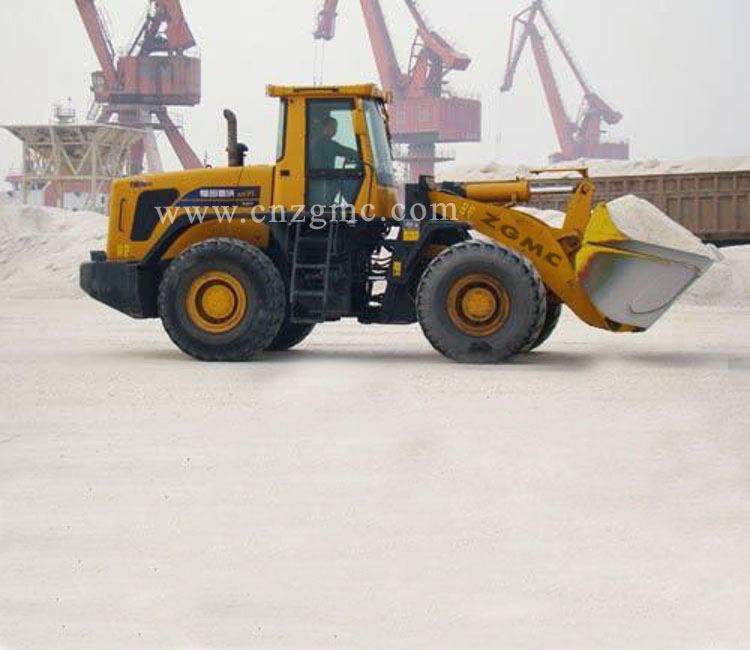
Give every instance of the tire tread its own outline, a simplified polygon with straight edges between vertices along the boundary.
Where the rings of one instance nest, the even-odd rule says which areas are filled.
[[[276,335],[283,319],[285,308],[285,290],[279,271],[269,257],[259,249],[241,240],[230,238],[210,238],[196,244],[189,248],[169,264],[160,283],[158,298],[158,311],[166,331],[171,339],[179,348],[192,357],[205,361],[245,361],[253,358],[267,347]],[[212,253],[220,257],[226,254],[242,257],[248,269],[258,276],[259,282],[270,288],[270,299],[260,325],[260,332],[255,339],[233,348],[219,348],[212,350],[196,345],[191,339],[173,319],[169,308],[170,292],[176,287],[183,272],[189,269],[194,259],[208,253]]]

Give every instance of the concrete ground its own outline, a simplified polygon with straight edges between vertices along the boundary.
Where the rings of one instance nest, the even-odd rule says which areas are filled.
[[[750,648],[750,312],[677,311],[646,334],[619,336],[590,330],[567,316],[552,341],[537,353],[497,368],[453,365],[433,352],[416,328],[366,328],[347,323],[321,327],[298,351],[252,363],[229,365],[194,363],[173,348],[157,321],[134,322],[88,300],[25,301],[4,299],[0,319],[0,648],[19,649],[410,649],[740,650]]]

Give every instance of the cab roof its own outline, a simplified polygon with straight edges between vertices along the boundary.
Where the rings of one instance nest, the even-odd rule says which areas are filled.
[[[340,97],[355,97],[380,99],[386,101],[390,101],[390,93],[384,93],[376,84],[359,84],[361,85],[327,86],[286,86],[268,85],[266,89],[268,97],[329,97],[333,98]]]

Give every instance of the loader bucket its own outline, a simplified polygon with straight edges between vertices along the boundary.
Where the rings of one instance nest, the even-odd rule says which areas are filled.
[[[606,205],[600,204],[594,211],[584,234],[583,245],[576,257],[576,271],[579,282],[596,308],[610,321],[639,330],[645,330],[655,323],[674,303],[713,263],[711,259],[702,255],[632,239],[619,229],[612,218]]]

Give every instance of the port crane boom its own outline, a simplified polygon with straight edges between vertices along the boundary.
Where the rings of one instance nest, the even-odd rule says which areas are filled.
[[[536,0],[527,8],[513,18],[507,64],[500,92],[509,92],[513,86],[516,72],[526,45],[529,41],[540,77],[561,151],[549,157],[554,162],[584,158],[603,158],[627,160],[629,156],[629,144],[622,142],[602,142],[603,124],[616,125],[621,121],[623,116],[600,97],[590,86],[542,0]],[[548,31],[583,91],[583,98],[577,119],[573,120],[568,116],[551,63],[545,40],[539,28],[539,22]]]

